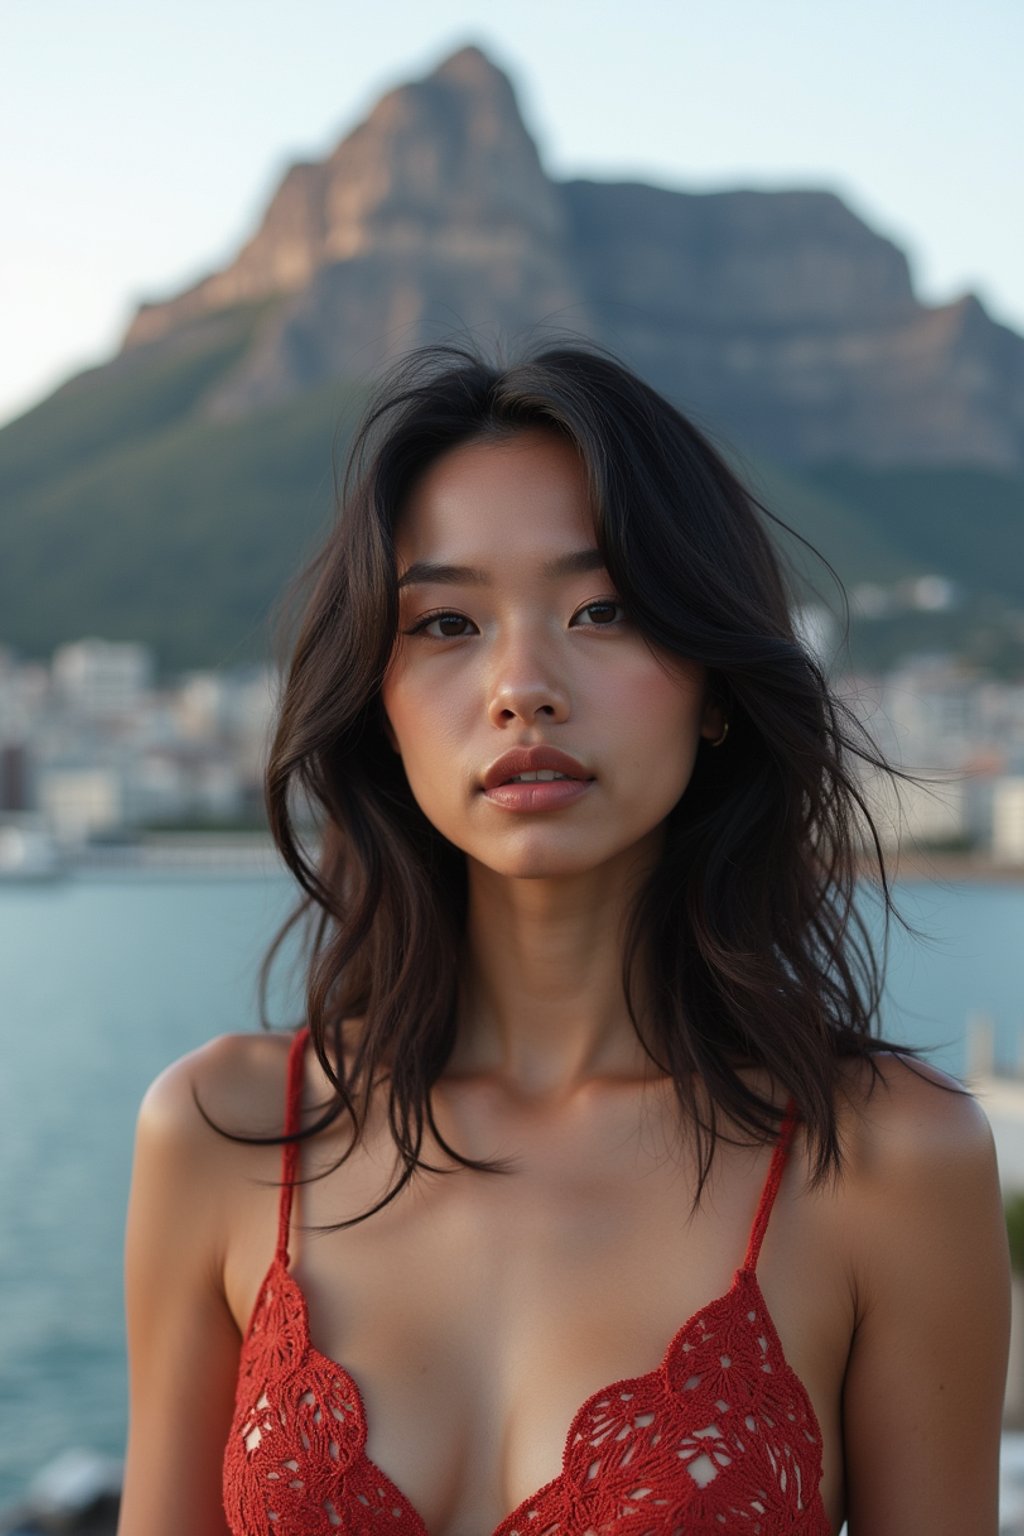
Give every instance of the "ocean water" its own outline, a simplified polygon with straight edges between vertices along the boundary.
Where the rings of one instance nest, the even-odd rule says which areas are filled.
[[[38,889],[0,885],[0,1506],[21,1495],[31,1474],[70,1444],[120,1456],[125,1432],[121,1250],[136,1108],[147,1085],[166,1063],[218,1033],[257,1028],[255,977],[260,955],[291,903],[292,887],[282,878],[82,875]],[[1011,884],[905,885],[899,894],[907,917],[927,938],[894,934],[886,1014],[887,1032],[904,1041],[936,1047],[932,1060],[954,1072],[964,1069],[964,1023],[973,1012],[993,1019],[999,1059],[1016,1062],[1024,1023],[1024,886]],[[271,1003],[274,1020],[286,1023],[297,1001],[280,985]]]

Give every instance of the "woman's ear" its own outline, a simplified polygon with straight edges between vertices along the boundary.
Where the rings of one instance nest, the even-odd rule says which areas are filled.
[[[701,724],[701,736],[712,742],[717,742],[721,740],[727,726],[727,716],[725,707],[719,699],[710,696],[705,704]]]

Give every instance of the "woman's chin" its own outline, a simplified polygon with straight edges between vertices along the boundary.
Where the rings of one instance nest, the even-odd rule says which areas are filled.
[[[467,858],[472,879],[474,870],[484,878],[498,877],[518,880],[541,881],[581,881],[591,877],[601,882],[602,890],[606,890],[611,866],[630,861],[631,850],[579,846],[584,841],[577,836],[572,847],[524,846],[484,855],[468,853]]]

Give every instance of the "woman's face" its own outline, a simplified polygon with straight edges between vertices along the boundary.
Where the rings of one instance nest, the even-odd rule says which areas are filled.
[[[571,443],[542,429],[529,429],[501,442],[475,441],[450,450],[423,472],[402,512],[395,535],[400,586],[399,637],[381,691],[390,737],[401,757],[412,793],[429,821],[467,856],[500,874],[537,878],[581,874],[633,853],[652,840],[689,783],[701,734],[720,734],[721,712],[707,701],[703,666],[653,652],[622,607],[596,548],[583,467]],[[484,781],[509,777],[497,760],[516,747],[551,746],[574,758],[583,782],[499,790]]]

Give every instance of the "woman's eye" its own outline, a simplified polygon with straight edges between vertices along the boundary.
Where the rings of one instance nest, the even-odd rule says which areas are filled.
[[[435,625],[467,625],[471,622],[463,616],[453,612],[442,611],[426,615],[405,632],[410,635],[422,633],[428,633],[430,638],[460,638],[466,631],[444,628],[438,633],[430,633],[431,627]]]
[[[428,638],[441,640],[462,638],[469,633],[469,628],[476,628],[468,618],[453,611],[441,610],[424,616],[404,633],[411,636],[425,634]],[[582,627],[616,627],[616,614],[624,614],[623,605],[616,600],[606,599],[587,604],[573,616],[572,623],[576,623],[585,615]]]
[[[622,615],[625,611],[623,605],[616,600],[607,599],[593,602],[586,605],[574,617],[579,618],[581,614],[591,615],[591,623],[585,623],[583,627],[612,627],[615,621],[614,617],[616,609]]]

